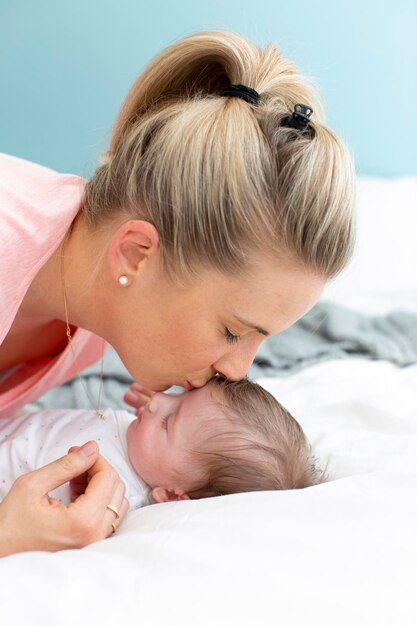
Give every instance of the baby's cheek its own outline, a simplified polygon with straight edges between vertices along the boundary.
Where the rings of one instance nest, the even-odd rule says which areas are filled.
[[[135,446],[133,442],[128,447],[128,452],[129,460],[134,469],[137,473],[140,473],[140,454],[137,448],[137,446]]]
[[[138,471],[136,466],[137,464],[137,459],[139,458],[138,443],[137,437],[135,437],[134,422],[132,422],[129,426],[127,431],[127,435],[126,440],[127,438],[128,457],[130,462],[136,471]]]
[[[135,436],[131,438],[130,443],[128,446],[128,454],[130,462],[136,473],[146,482],[150,483],[155,473],[155,466],[158,462],[158,458],[156,450],[149,438],[143,437],[144,432],[139,435],[135,432]]]

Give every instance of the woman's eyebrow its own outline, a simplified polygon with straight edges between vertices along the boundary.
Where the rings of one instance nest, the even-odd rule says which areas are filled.
[[[256,331],[265,336],[269,336],[270,334],[269,332],[262,328],[252,323],[237,316],[237,315],[233,314],[237,321]]]

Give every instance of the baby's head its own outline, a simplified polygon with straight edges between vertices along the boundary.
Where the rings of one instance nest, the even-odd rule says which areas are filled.
[[[129,458],[135,470],[152,489],[152,497],[157,502],[172,500],[208,497],[248,491],[293,489],[306,487],[322,482],[323,476],[314,466],[310,446],[299,424],[272,395],[260,386],[247,380],[232,382],[216,377],[203,387],[181,394],[156,393],[147,405],[139,412],[138,419],[130,424],[127,435]]]

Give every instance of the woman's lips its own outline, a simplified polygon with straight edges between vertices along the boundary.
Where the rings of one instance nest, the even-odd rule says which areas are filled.
[[[172,383],[171,387],[172,386],[176,386],[181,387],[187,390],[187,391],[191,390],[195,388],[194,385],[187,380],[185,381]]]

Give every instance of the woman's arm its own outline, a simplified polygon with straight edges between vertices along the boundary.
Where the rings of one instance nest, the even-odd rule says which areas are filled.
[[[20,552],[39,550],[54,551],[71,548],[80,548],[94,542],[105,538],[112,533],[112,524],[115,520],[115,513],[106,507],[111,505],[118,510],[122,519],[128,509],[128,502],[124,496],[125,487],[116,471],[99,453],[98,445],[92,441],[79,448],[74,449],[65,456],[37,470],[28,473],[18,478],[0,505],[0,557]],[[72,481],[77,478],[78,492],[80,483],[85,485],[85,489],[68,507],[57,500],[49,497],[48,492],[68,481]]]

